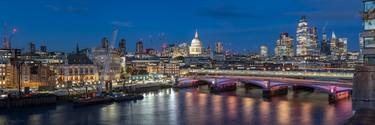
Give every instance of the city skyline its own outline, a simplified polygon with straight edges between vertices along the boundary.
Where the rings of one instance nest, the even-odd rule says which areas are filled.
[[[183,41],[189,44],[194,32],[196,28],[198,28],[204,48],[209,45],[213,48],[216,41],[222,41],[225,48],[229,48],[240,52],[244,50],[258,52],[260,45],[266,44],[270,48],[274,48],[276,42],[281,32],[288,32],[294,39],[296,35],[296,29],[298,21],[302,15],[306,15],[310,26],[315,26],[318,28],[319,42],[320,44],[322,30],[325,25],[327,34],[333,31],[340,37],[348,37],[348,50],[359,50],[358,35],[361,30],[360,16],[361,4],[360,2],[353,0],[338,4],[338,0],[328,1],[292,1],[288,2],[282,1],[272,1],[276,4],[265,6],[268,2],[260,1],[243,2],[240,4],[229,1],[214,2],[210,0],[204,1],[196,1],[185,3],[179,3],[175,2],[167,3],[167,1],[147,2],[151,4],[142,4],[145,0],[138,3],[130,3],[119,1],[100,2],[96,1],[79,1],[67,0],[65,1],[40,1],[36,2],[2,1],[3,5],[1,8],[0,14],[3,15],[0,19],[2,23],[6,22],[10,27],[15,26],[18,30],[12,41],[13,47],[22,48],[26,48],[27,43],[33,41],[39,46],[43,43],[48,46],[48,50],[63,51],[68,52],[73,51],[76,43],[79,43],[81,48],[91,48],[97,46],[103,36],[110,38],[113,29],[116,25],[120,28],[118,39],[123,38],[127,39],[127,47],[131,51],[135,51],[135,44],[138,39],[143,39],[145,48],[154,48],[159,49],[161,46],[160,34],[164,34],[166,40],[170,43],[179,42]],[[256,8],[257,5],[262,5],[262,8]],[[282,17],[282,20],[273,21]],[[318,5],[318,3],[326,3],[322,5]],[[242,43],[246,43],[244,47]]]

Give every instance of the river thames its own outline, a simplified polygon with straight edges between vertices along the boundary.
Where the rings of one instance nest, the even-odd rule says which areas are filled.
[[[142,100],[129,102],[115,103],[76,108],[69,104],[45,107],[1,111],[0,116],[0,124],[3,125],[122,125],[126,124],[133,125],[216,125],[224,124],[227,125],[231,124],[236,125],[242,124],[267,125],[273,125],[277,124],[284,125],[289,125],[293,124],[300,125],[311,125],[324,124],[328,125],[341,124],[352,115],[352,103],[350,99],[343,100],[335,104],[328,104],[328,94],[317,92],[309,92],[307,91],[296,93],[290,90],[287,96],[276,97],[271,99],[263,99],[261,95],[261,90],[255,89],[248,90],[240,87],[236,92],[228,92],[216,94],[210,94],[205,86],[200,88],[179,90],[167,89],[148,93],[144,93],[145,98]]]

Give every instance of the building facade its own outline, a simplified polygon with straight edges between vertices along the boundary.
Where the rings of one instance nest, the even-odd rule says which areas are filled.
[[[265,45],[261,45],[260,48],[260,56],[264,58],[268,57],[268,47]]]
[[[195,36],[191,42],[191,44],[189,54],[192,55],[202,55],[203,53],[202,43],[201,43],[198,32],[197,30],[195,33]]]
[[[305,57],[312,57],[319,56],[319,51],[317,41],[317,29],[314,27],[310,28],[308,25],[308,24],[307,20],[305,16],[302,16],[302,17],[299,21],[297,28],[296,40],[297,40],[296,56]]]
[[[286,58],[290,58],[294,56],[293,42],[293,38],[289,36],[289,34],[285,32],[283,33],[281,33],[279,38],[276,43],[275,52],[275,57],[280,59],[281,57],[281,59]]]

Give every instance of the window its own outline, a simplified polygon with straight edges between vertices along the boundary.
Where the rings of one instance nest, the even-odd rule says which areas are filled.
[[[364,39],[365,44],[364,47],[367,48],[375,48],[375,41],[374,37],[368,37]]]
[[[364,29],[367,30],[374,30],[375,28],[375,19],[371,19],[369,20],[365,20],[364,23]]]
[[[365,2],[365,10],[363,11],[368,12],[370,10],[374,9],[375,7],[375,2],[373,1],[369,1]]]
[[[366,64],[374,65],[375,63],[375,55],[365,55],[364,58]]]

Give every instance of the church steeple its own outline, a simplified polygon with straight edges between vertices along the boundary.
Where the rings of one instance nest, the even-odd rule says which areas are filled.
[[[336,36],[334,32],[332,32],[331,38],[334,39],[336,39]]]
[[[195,38],[199,38],[198,31],[196,28],[195,37]]]
[[[79,54],[79,46],[77,42],[76,47],[76,53]]]

